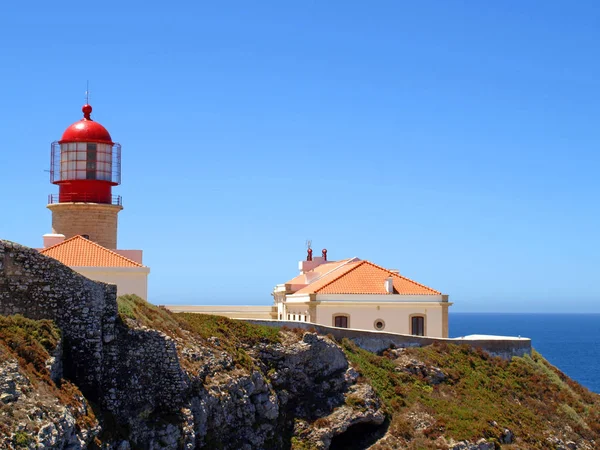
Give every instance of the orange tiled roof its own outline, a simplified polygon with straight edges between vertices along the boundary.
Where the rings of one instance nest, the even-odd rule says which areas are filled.
[[[351,260],[349,258],[344,260],[336,261],[324,263],[307,272],[311,274],[317,274],[319,275],[315,278],[320,277],[344,264]],[[305,278],[305,274],[301,274],[286,282],[285,284],[306,284]]]
[[[66,265],[72,267],[144,267],[144,266],[81,236],[75,236],[53,246],[41,250],[40,253],[53,258]]]
[[[385,289],[385,280],[391,276],[393,280],[394,294],[407,295],[440,295],[442,293],[367,261],[360,261],[347,264],[299,290],[294,294],[309,294],[313,293],[328,294],[389,294]]]

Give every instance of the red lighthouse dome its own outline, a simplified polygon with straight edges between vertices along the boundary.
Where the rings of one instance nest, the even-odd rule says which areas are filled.
[[[66,142],[96,142],[100,143],[113,144],[110,134],[105,127],[91,119],[92,105],[86,104],[81,108],[84,115],[83,119],[74,123],[65,130],[59,143]]]
[[[50,196],[50,203],[96,203],[121,205],[120,197],[112,196],[111,188],[121,183],[121,149],[120,144],[114,143],[106,128],[91,119],[92,107],[87,103],[82,109],[84,118],[70,125],[64,132],[61,139],[52,143],[51,154],[51,183],[59,185],[59,196]]]

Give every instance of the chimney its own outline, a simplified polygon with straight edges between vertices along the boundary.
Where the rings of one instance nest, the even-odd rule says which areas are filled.
[[[307,257],[305,261],[300,261],[298,266],[301,274],[305,274],[310,271],[311,271],[323,263],[327,262],[327,250],[325,249],[322,250],[322,257],[317,256],[313,257],[313,251],[310,245],[310,241],[307,241],[307,247],[308,245],[307,253]],[[309,283],[309,281],[306,282]]]
[[[393,278],[394,277],[390,276],[389,277],[385,279],[385,289],[387,293],[392,294],[394,293]]]
[[[43,244],[44,248],[47,248],[63,242],[65,239],[65,235],[61,234],[44,234],[43,237]]]

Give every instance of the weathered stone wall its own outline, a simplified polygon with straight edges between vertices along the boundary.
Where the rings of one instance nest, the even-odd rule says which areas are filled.
[[[105,370],[106,389],[104,403],[105,407],[123,417],[143,411],[160,411],[164,413],[174,413],[180,409],[189,386],[189,381],[180,364],[174,342],[168,337],[158,331],[134,329],[118,327],[116,341],[118,345],[110,347],[106,353]],[[115,384],[112,380],[119,380]]]
[[[19,314],[32,319],[53,319],[63,331],[64,345],[63,352],[70,355],[69,363],[64,366],[65,376],[76,380],[84,393],[93,394],[101,383],[102,377],[103,335],[113,333],[116,316],[116,286],[97,283],[77,274],[54,259],[40,255],[37,251],[6,241],[0,241],[0,314],[5,315]]]
[[[119,323],[116,296],[116,286],[93,281],[77,273],[55,260],[40,254],[36,251],[7,241],[0,240],[0,315],[20,314],[31,319],[49,319],[55,321],[64,335],[61,349],[63,364],[57,363],[66,378],[73,379],[88,399],[100,402],[104,408],[119,417],[124,417],[134,408],[147,407],[151,409],[155,407],[168,411],[177,409],[181,402],[180,398],[187,388],[187,380],[180,366],[175,346],[168,337],[154,330],[132,330]]]
[[[435,343],[466,344],[474,348],[479,348],[493,355],[508,359],[514,356],[522,356],[526,354],[531,354],[531,340],[527,338],[485,339],[476,339],[458,338],[454,339],[425,337],[373,331],[338,328],[303,322],[289,321],[267,320],[243,319],[244,321],[260,325],[279,327],[284,326],[291,328],[299,328],[307,330],[313,330],[322,335],[331,335],[338,341],[344,338],[350,339],[360,347],[371,352],[378,353],[389,348],[420,347]]]

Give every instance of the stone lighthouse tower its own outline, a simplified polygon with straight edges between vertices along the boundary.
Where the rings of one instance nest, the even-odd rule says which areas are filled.
[[[108,131],[100,124],[91,118],[92,107],[88,103],[82,107],[83,118],[69,126],[64,132],[61,139],[51,144],[51,165],[50,178],[52,183],[59,186],[59,194],[50,194],[48,207],[52,213],[52,232],[56,235],[63,235],[68,239],[74,236],[82,235],[108,249],[117,249],[117,215],[123,209],[121,197],[113,195],[112,188],[121,183],[121,146],[113,141]]]

